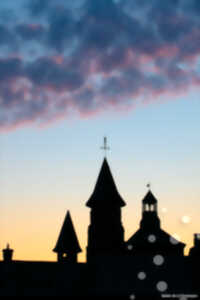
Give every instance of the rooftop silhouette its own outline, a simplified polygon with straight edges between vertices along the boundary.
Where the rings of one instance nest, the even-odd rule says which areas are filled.
[[[117,189],[106,158],[105,157],[98,177],[93,193],[85,205],[91,208],[97,206],[103,206],[107,207],[108,205],[112,205],[121,207],[126,205],[126,204],[120,195]]]
[[[158,214],[158,201],[150,189],[142,200],[142,217],[137,231],[133,233],[127,241],[124,240],[124,230],[121,217],[121,210],[126,204],[119,194],[106,158],[105,158],[102,165],[92,194],[86,204],[90,209],[90,223],[88,227],[87,263],[77,263],[77,254],[82,251],[79,243],[69,211],[67,211],[54,251],[58,256],[57,262],[28,262],[12,260],[13,250],[8,247],[3,249],[4,261],[0,263],[0,275],[2,279],[0,285],[0,296],[61,296],[91,299],[100,296],[106,298],[120,297],[124,299],[162,299],[166,293],[169,299],[173,299],[177,295],[192,295],[199,298],[200,292],[199,280],[200,260],[200,234],[194,234],[194,245],[190,251],[189,256],[185,256],[183,251],[185,244],[177,240],[161,228],[161,223]]]
[[[147,194],[145,196],[143,200],[142,199],[143,204],[147,204],[151,205],[152,204],[156,204],[158,202],[154,195],[152,193],[150,189]]]
[[[77,253],[81,252],[82,251],[79,244],[76,234],[69,211],[68,210],[62,227],[59,236],[58,240],[54,249],[52,250],[57,253],[58,253],[58,259],[59,261],[67,259],[70,260],[75,260],[76,262]]]

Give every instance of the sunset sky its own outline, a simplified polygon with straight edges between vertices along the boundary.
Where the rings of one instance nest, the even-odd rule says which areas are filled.
[[[141,216],[141,201],[147,191],[146,183],[151,182],[151,189],[158,201],[162,228],[187,244],[186,253],[193,242],[193,233],[200,233],[200,103],[199,99],[200,75],[200,0],[150,0],[77,0],[72,2],[64,0],[8,0],[0,2],[0,202],[0,249],[5,248],[7,241],[15,251],[13,259],[28,260],[56,260],[56,255],[51,251],[54,247],[67,210],[70,211],[83,253],[79,255],[79,260],[84,262],[89,220],[89,209],[85,205],[92,192],[105,154],[100,148],[103,144],[103,137],[107,136],[110,149],[106,155],[119,192],[127,204],[122,210],[123,222],[126,240],[137,230]]]

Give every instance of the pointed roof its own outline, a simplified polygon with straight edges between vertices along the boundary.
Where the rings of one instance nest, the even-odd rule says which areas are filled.
[[[82,251],[79,245],[79,243],[74,228],[69,211],[67,211],[67,213],[57,242],[55,247],[53,250],[54,252],[61,253],[69,253],[67,252],[74,253],[72,252],[77,253]]]
[[[157,202],[157,200],[150,190],[148,192],[142,201],[144,205],[145,204],[156,204]]]
[[[105,157],[98,177],[98,178],[93,192],[86,204],[86,206],[91,207],[102,205],[108,206],[109,205],[117,206],[121,207],[126,205],[126,204],[118,192],[112,175],[106,158]]]

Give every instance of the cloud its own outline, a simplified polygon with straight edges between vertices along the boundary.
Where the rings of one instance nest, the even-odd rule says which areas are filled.
[[[0,59],[0,79],[1,83],[3,81],[9,80],[22,75],[23,71],[22,63],[21,59],[17,58],[6,58],[4,59]]]
[[[49,17],[49,23],[48,42],[49,46],[55,48],[59,51],[64,51],[65,47],[69,47],[69,43],[72,43],[75,33],[76,23],[72,16],[71,15],[70,11],[65,8],[61,7],[58,6],[51,14]]]
[[[11,36],[11,34],[7,28],[5,26],[1,25],[0,26],[0,45],[4,44],[8,44]]]
[[[20,24],[16,26],[16,32],[24,41],[33,40],[41,40],[41,39],[45,32],[45,30],[43,26],[39,24]]]
[[[58,92],[63,89],[67,91],[71,91],[77,89],[82,85],[84,81],[82,74],[73,70],[73,68],[69,68],[64,64],[58,64],[52,59],[47,58],[43,57],[38,59],[27,66],[26,71],[26,76],[32,83],[41,88],[51,87],[53,90],[57,90]]]
[[[0,129],[15,128],[23,124],[36,124],[42,126],[63,116],[69,117],[75,113],[85,116],[101,112],[107,109],[133,108],[136,103],[140,103],[147,97],[153,97],[155,102],[158,96],[166,95],[170,91],[172,98],[182,92],[195,86],[199,87],[200,77],[199,67],[200,49],[200,23],[199,14],[200,6],[198,0],[172,0],[164,1],[154,0],[150,1],[138,0],[79,0],[72,2],[61,0],[32,0],[28,2],[24,0],[23,10],[15,10],[10,15],[15,16],[0,26],[0,47],[2,48],[0,60]]]
[[[29,12],[31,16],[40,16],[44,14],[45,14],[45,13],[49,6],[52,1],[50,0],[30,0],[28,6]]]

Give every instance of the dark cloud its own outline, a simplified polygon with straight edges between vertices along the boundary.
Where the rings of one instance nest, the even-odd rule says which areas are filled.
[[[51,3],[53,1],[49,0],[32,0],[28,2],[28,5],[27,4],[27,3],[24,5],[28,6],[28,7],[29,11],[31,16],[41,16],[41,15],[46,13],[46,11]]]
[[[75,27],[75,22],[69,10],[66,9],[62,7],[56,7],[49,17],[49,23],[48,42],[51,47],[55,48],[59,51],[61,51],[65,49],[65,47],[69,47],[75,37],[75,31],[76,25]]]
[[[172,15],[176,15],[176,14],[180,7],[181,1],[182,0],[169,0],[165,1],[153,1],[152,8],[151,6],[150,13],[151,17],[157,18],[155,17],[159,16],[163,16],[166,15],[170,16]]]
[[[19,91],[14,91],[10,88],[10,84],[7,84],[5,81],[4,84],[1,84],[0,95],[0,96],[2,100],[1,104],[1,108],[8,108],[6,109],[12,108],[15,103],[21,102],[23,98],[23,96],[21,92]]]
[[[44,123],[48,120],[54,119],[62,113],[77,111],[81,114],[88,114],[111,107],[131,106],[137,99],[151,95],[155,98],[169,91],[177,95],[182,89],[196,85],[200,83],[198,64],[200,53],[200,24],[199,13],[200,5],[198,0],[169,0],[165,1],[153,0],[149,1],[143,0],[78,0],[73,2],[61,0],[33,0],[24,2],[26,9],[23,13],[29,16],[22,21],[0,24],[0,46],[9,48],[9,52],[3,51],[0,60],[0,126],[5,127],[31,121]],[[36,49],[34,56],[30,55],[30,49]]]
[[[2,25],[0,25],[0,45],[9,43],[10,38],[9,38],[11,34],[10,33],[8,29],[4,26]]]
[[[6,45],[12,48],[12,50],[15,46],[16,48],[16,38],[14,34],[5,26],[1,24],[0,25],[0,47]]]
[[[26,76],[35,84],[41,87],[51,87],[56,90],[63,89],[65,89],[69,91],[77,89],[81,86],[84,82],[82,75],[72,69],[68,69],[65,65],[56,63],[50,59],[46,58],[40,58],[27,66],[26,71]]]
[[[192,29],[193,25],[195,28],[195,22],[181,15],[175,15],[177,16],[171,16],[165,17],[160,17],[157,23],[158,32],[163,39],[165,41],[171,43],[177,43],[179,39],[180,39],[185,35],[190,33]]]
[[[17,58],[10,58],[6,59],[0,59],[0,81],[5,80],[7,80],[15,78],[23,75],[23,68],[21,59]]]
[[[84,6],[83,9],[85,10],[85,14],[89,17],[91,17],[91,16],[97,20],[101,21],[103,23],[106,21],[110,21],[114,23],[118,22],[119,20],[119,18],[122,14],[117,5],[111,0],[98,0],[94,1],[88,0],[90,1],[86,1]]]
[[[81,92],[74,96],[75,98],[76,104],[80,112],[81,111],[85,112],[91,111],[95,111],[97,107],[96,103],[95,102],[95,98],[96,96],[94,91],[89,88],[86,88],[81,91]]]
[[[39,41],[44,36],[45,30],[43,26],[42,25],[34,24],[20,24],[16,26],[16,31],[19,36],[24,40],[37,40]]]

